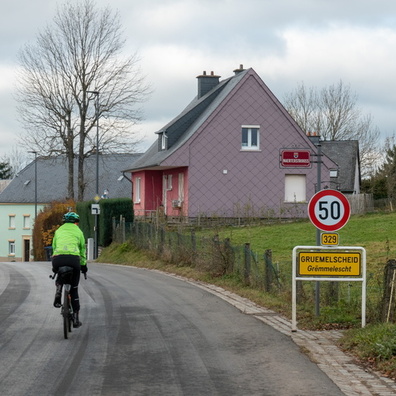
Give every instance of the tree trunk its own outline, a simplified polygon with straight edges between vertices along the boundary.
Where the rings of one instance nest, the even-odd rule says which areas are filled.
[[[84,156],[82,155],[80,150],[80,154],[78,157],[78,201],[80,202],[84,200],[85,181],[84,178]]]

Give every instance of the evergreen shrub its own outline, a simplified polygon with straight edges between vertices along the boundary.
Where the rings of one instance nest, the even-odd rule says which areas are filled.
[[[112,229],[113,217],[117,220],[122,216],[125,218],[125,222],[132,223],[134,218],[132,199],[128,198],[115,198],[113,199],[103,199],[99,201],[100,209],[98,231],[99,245],[104,247],[110,245],[112,241]],[[94,229],[95,219],[91,212],[91,205],[95,201],[89,201],[85,202],[79,202],[77,205],[77,212],[80,217],[80,226],[84,234],[85,238],[94,238]]]

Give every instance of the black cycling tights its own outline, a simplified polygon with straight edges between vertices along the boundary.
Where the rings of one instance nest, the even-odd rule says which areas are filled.
[[[57,274],[59,268],[63,266],[68,266],[73,268],[73,273],[71,285],[71,295],[72,305],[74,312],[79,312],[80,308],[78,288],[80,277],[81,266],[80,265],[80,257],[75,255],[60,255],[56,256],[53,256],[52,261],[52,266]]]

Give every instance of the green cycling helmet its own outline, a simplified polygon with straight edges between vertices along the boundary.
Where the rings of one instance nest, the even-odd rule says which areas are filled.
[[[66,223],[78,223],[79,221],[79,215],[77,213],[73,212],[69,212],[65,214],[64,214],[63,218],[63,222]]]

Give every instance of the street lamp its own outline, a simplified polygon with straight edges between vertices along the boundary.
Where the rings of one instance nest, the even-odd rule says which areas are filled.
[[[35,184],[35,216],[34,220],[36,220],[37,216],[37,151],[29,151],[29,153],[35,154],[35,181],[34,186]]]
[[[100,91],[87,91],[87,93],[95,95],[95,107],[96,129],[96,191],[95,200],[99,200],[99,97]],[[94,237],[94,259],[98,259],[98,214],[95,214]]]

